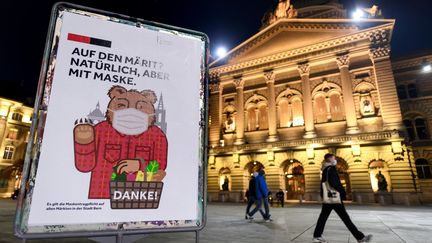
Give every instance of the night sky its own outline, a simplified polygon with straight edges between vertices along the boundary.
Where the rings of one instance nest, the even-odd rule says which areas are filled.
[[[136,17],[200,31],[206,33],[210,39],[211,52],[221,45],[231,49],[257,32],[260,26],[262,16],[277,0],[183,0],[170,1],[152,0],[124,0],[110,1],[106,0],[80,1],[71,0],[70,2]],[[2,2],[1,22],[2,30],[0,41],[0,80],[2,85],[0,89],[0,96],[22,101],[29,105],[32,105],[36,90],[51,8],[56,1],[47,0],[39,1],[7,1]],[[375,4],[381,7],[384,17],[396,19],[396,27],[392,41],[392,56],[396,57],[432,51],[432,32],[429,25],[432,21],[432,1],[428,0],[407,1],[403,0],[356,0],[340,0],[350,13],[356,6],[369,7]]]

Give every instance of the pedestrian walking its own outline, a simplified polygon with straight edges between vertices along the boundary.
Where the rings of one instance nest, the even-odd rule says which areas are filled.
[[[284,207],[284,203],[285,195],[282,189],[278,189],[280,190],[276,193],[277,205],[277,206],[281,205],[282,209]]]
[[[256,207],[250,212],[246,215],[249,219],[253,220],[253,215],[259,210],[263,217],[266,222],[272,221],[269,208],[268,193],[269,191],[264,177],[265,173],[263,169],[259,170],[259,171],[254,173],[255,181],[255,193],[256,198],[255,203]],[[261,209],[263,203],[265,212],[263,213]]]
[[[252,219],[254,218],[249,216],[250,209],[252,206],[252,205],[256,204],[257,199],[256,194],[256,176],[258,176],[258,174],[256,171],[251,178],[249,182],[249,187],[247,191],[247,205],[246,210],[245,219]],[[259,210],[261,214],[264,218],[264,213],[260,207]]]
[[[326,222],[332,210],[336,210],[335,211],[358,242],[370,242],[372,238],[371,234],[365,236],[362,232],[358,230],[351,220],[345,208],[342,200],[346,200],[346,193],[341,183],[336,167],[337,161],[335,156],[329,153],[324,156],[325,161],[322,169],[321,190],[321,196],[323,199],[322,209],[317,222],[313,237],[313,242],[320,243],[325,243],[327,242],[322,236]]]

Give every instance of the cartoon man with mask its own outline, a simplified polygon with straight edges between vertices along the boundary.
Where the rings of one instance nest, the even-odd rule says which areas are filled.
[[[74,147],[75,165],[78,171],[86,173],[91,171],[91,176],[88,199],[110,199],[110,189],[109,185],[113,168],[120,163],[122,164],[122,172],[133,173],[139,170],[143,170],[140,159],[144,159],[146,166],[151,160],[156,160],[159,164],[159,169],[153,177],[152,181],[162,181],[166,175],[168,143],[166,136],[160,128],[153,124],[156,122],[154,105],[157,100],[155,93],[150,90],[136,91],[138,90],[127,90],[120,86],[113,86],[108,93],[110,100],[106,114],[106,120],[95,125],[87,123],[76,125],[73,132],[74,140]]]

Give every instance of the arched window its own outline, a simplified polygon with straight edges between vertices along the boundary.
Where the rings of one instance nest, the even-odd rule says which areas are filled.
[[[330,106],[331,120],[334,121],[339,121],[344,119],[344,117],[343,104],[342,104],[340,95],[337,93],[332,93],[329,98],[330,100]]]
[[[252,97],[247,100],[246,105],[246,120],[247,128],[246,126],[247,131],[251,131],[268,129],[268,114],[267,103],[266,99],[262,96],[255,93]]]
[[[407,98],[407,94],[405,85],[399,85],[398,87],[397,85],[397,89],[398,97],[401,99],[405,99]]]
[[[256,109],[253,105],[252,107],[248,108],[247,113],[247,121],[248,121],[247,125],[247,129],[248,131],[252,131],[257,130],[257,114]]]
[[[303,126],[304,122],[303,115],[303,107],[302,103],[301,94],[298,90],[292,89],[288,87],[287,89],[280,93],[277,98],[278,108],[279,127]]]
[[[15,148],[12,146],[6,146],[4,152],[3,159],[7,160],[11,160],[13,157],[14,152]]]
[[[263,130],[268,129],[268,112],[267,105],[265,104],[261,104],[259,107],[258,112],[259,110],[258,121],[258,129]]]
[[[261,163],[257,161],[252,161],[254,162],[249,162],[244,168],[244,172],[245,172],[247,176],[252,176],[254,172],[257,172],[261,170],[262,169],[264,169],[264,165]]]
[[[293,126],[303,126],[304,124],[303,112],[303,108],[302,101],[299,99],[293,99],[292,104],[293,122]]]
[[[324,81],[320,84],[315,87],[312,92],[313,99],[314,117],[316,123],[325,123],[329,121],[337,121],[344,120],[344,110],[341,93],[342,91],[340,87],[335,83],[326,81],[324,78]]]
[[[408,93],[410,98],[414,98],[418,97],[417,91],[416,84],[412,83],[408,85]]]
[[[404,124],[406,128],[410,140],[421,140],[430,139],[430,136],[428,128],[426,119],[425,119],[421,117],[418,117],[414,119],[406,119],[404,120]]]
[[[405,126],[410,140],[415,140],[416,138],[416,137],[413,125],[411,120],[404,120],[404,124]]]
[[[417,159],[415,162],[417,173],[419,179],[430,179],[432,178],[432,174],[431,167],[429,163],[426,159]]]
[[[321,95],[317,95],[314,100],[314,110],[316,121],[316,123],[323,123],[328,121],[328,114],[326,102],[325,97]]]
[[[289,105],[287,100],[283,100],[279,102],[279,121],[280,127],[290,127],[292,123],[292,109]]]
[[[429,134],[427,128],[425,119],[421,118],[417,118],[416,120],[415,118],[415,123],[416,131],[418,139],[429,139]]]

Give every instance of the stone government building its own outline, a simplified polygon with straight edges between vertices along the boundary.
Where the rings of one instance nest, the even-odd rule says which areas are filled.
[[[208,185],[208,201],[242,201],[252,172],[260,167],[265,167],[267,182],[272,192],[276,193],[280,188],[286,191],[286,199],[319,201],[320,173],[324,154],[330,152],[337,155],[339,174],[351,200],[358,203],[375,203],[415,204],[432,202],[432,176],[431,172],[432,146],[430,131],[432,116],[432,92],[430,67],[421,69],[432,60],[432,55],[401,59],[391,62],[390,57],[391,39],[396,20],[382,18],[376,6],[366,10],[368,18],[358,20],[350,19],[342,5],[335,1],[308,1],[309,5],[302,1],[293,1],[293,5],[284,0],[264,15],[262,28],[259,32],[230,51],[227,56],[214,61],[210,67],[210,107]]]

